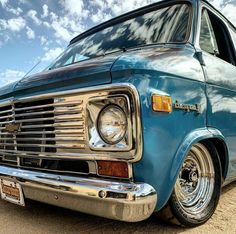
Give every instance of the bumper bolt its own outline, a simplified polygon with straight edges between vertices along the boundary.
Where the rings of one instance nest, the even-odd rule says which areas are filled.
[[[98,192],[100,193],[98,194],[100,198],[105,198],[106,196],[106,192],[102,190]]]

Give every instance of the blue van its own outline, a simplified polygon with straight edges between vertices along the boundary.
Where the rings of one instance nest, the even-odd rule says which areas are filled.
[[[204,0],[165,0],[125,14],[95,27],[74,38],[66,49],[45,71],[0,88],[0,190],[2,199],[24,206],[26,198],[108,218],[130,222],[140,221],[148,218],[153,212],[157,212],[161,218],[172,223],[187,226],[196,226],[204,223],[211,217],[217,206],[222,187],[236,178],[236,29],[224,16]]]

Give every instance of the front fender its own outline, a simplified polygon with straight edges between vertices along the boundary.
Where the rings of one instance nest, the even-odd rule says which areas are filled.
[[[155,155],[147,153],[143,159],[139,162],[134,165],[134,171],[136,175],[136,179],[139,181],[144,181],[148,183],[154,187],[157,192],[159,198],[157,204],[156,211],[161,210],[168,201],[170,197],[174,187],[176,180],[181,168],[185,158],[187,154],[193,145],[203,140],[210,139],[218,139],[225,143],[225,138],[219,130],[212,128],[198,128],[188,133],[183,139],[179,145],[176,150],[170,148],[165,150],[165,154],[161,154],[161,157],[155,159]],[[156,140],[153,137],[149,140]],[[173,152],[173,154],[170,153]]]

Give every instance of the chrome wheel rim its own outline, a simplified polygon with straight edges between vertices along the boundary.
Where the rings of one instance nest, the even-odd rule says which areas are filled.
[[[184,211],[190,215],[195,216],[202,213],[209,204],[211,200],[214,189],[215,181],[215,172],[213,162],[211,156],[209,152],[205,146],[201,144],[197,144],[192,147],[187,156],[183,164],[179,175],[176,182],[174,190],[176,197],[177,201],[180,205]]]

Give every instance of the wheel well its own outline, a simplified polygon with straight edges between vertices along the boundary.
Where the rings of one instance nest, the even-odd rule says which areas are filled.
[[[222,175],[223,179],[225,179],[227,174],[228,168],[228,150],[226,144],[221,139],[217,138],[209,138],[211,139],[207,139],[200,142],[208,144],[206,143],[210,142],[213,143],[218,153],[221,165],[222,171]]]

